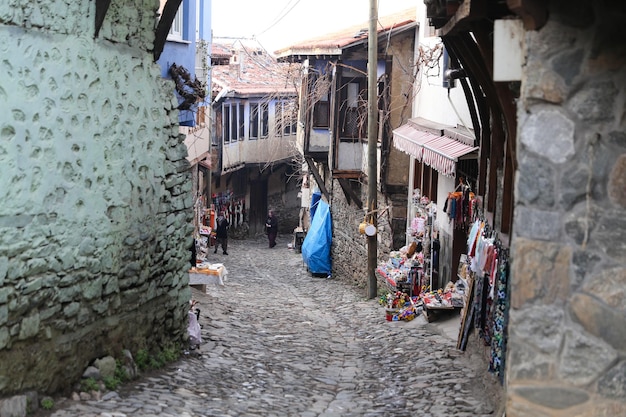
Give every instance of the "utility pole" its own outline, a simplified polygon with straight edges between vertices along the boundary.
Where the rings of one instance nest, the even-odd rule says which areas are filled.
[[[377,32],[378,10],[377,6],[378,0],[369,0],[370,8],[368,43],[368,134],[368,187],[367,206],[369,221],[377,231],[377,135],[378,131],[377,126],[378,113],[377,94],[377,73],[378,55],[377,51],[378,47]],[[372,236],[367,236],[368,248],[368,298],[375,298],[377,295],[377,279],[375,273],[377,265],[377,232]]]

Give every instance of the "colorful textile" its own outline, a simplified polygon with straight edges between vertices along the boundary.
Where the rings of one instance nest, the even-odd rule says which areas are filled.
[[[491,355],[489,367],[489,371],[497,376],[502,384],[504,381],[506,349],[507,343],[509,300],[509,292],[508,279],[509,273],[507,260],[504,259],[499,261],[498,271],[496,296],[494,301],[493,324],[491,346]]]

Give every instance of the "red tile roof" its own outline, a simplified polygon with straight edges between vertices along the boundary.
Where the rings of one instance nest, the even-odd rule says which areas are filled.
[[[297,91],[295,82],[300,79],[299,66],[295,64],[278,63],[274,57],[270,55],[261,46],[255,47],[238,42],[233,44],[213,44],[212,49],[217,54],[223,54],[226,50],[231,58],[229,65],[212,65],[212,91],[214,97],[218,94],[229,96],[266,96],[272,94],[287,96],[295,96]]]
[[[232,54],[231,49],[232,45],[228,44],[212,43],[211,48],[211,58],[229,58]]]
[[[282,49],[275,52],[275,55],[280,58],[295,55],[340,55],[343,49],[347,48],[356,44],[367,42],[368,34],[369,22],[365,22],[364,24],[356,25],[331,33],[304,41]],[[416,9],[412,8],[400,12],[378,18],[378,35],[384,34],[392,30],[397,30],[409,28],[416,26]]]

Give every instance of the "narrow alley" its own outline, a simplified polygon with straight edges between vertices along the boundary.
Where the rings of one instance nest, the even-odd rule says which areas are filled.
[[[313,277],[307,271],[300,254],[288,248],[289,236],[280,236],[277,247],[269,249],[265,238],[229,241],[229,255],[211,254],[210,262],[223,262],[228,271],[224,286],[208,286],[206,295],[194,288],[192,294],[199,304],[203,344],[179,361],[154,374],[147,375],[115,392],[108,393],[98,401],[58,401],[51,417],[193,416],[368,416],[475,417],[496,415],[497,406],[491,394],[493,381],[484,363],[455,348],[456,340],[441,330],[437,323],[428,324],[421,316],[412,321],[390,322],[385,320],[384,308],[375,300],[367,300],[362,290],[335,279]]]

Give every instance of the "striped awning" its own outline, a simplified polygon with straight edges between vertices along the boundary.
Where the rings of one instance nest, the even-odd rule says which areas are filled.
[[[440,136],[427,131],[417,129],[413,124],[407,123],[393,130],[393,143],[396,148],[408,154],[413,156],[421,161],[421,156],[423,149],[423,144]]]
[[[444,135],[437,135],[429,131],[421,129],[415,123],[408,123],[401,126],[393,131],[393,143],[396,148],[410,155],[444,175],[454,177],[456,173],[456,163],[460,157],[464,156],[479,149],[478,147],[473,147]]]

